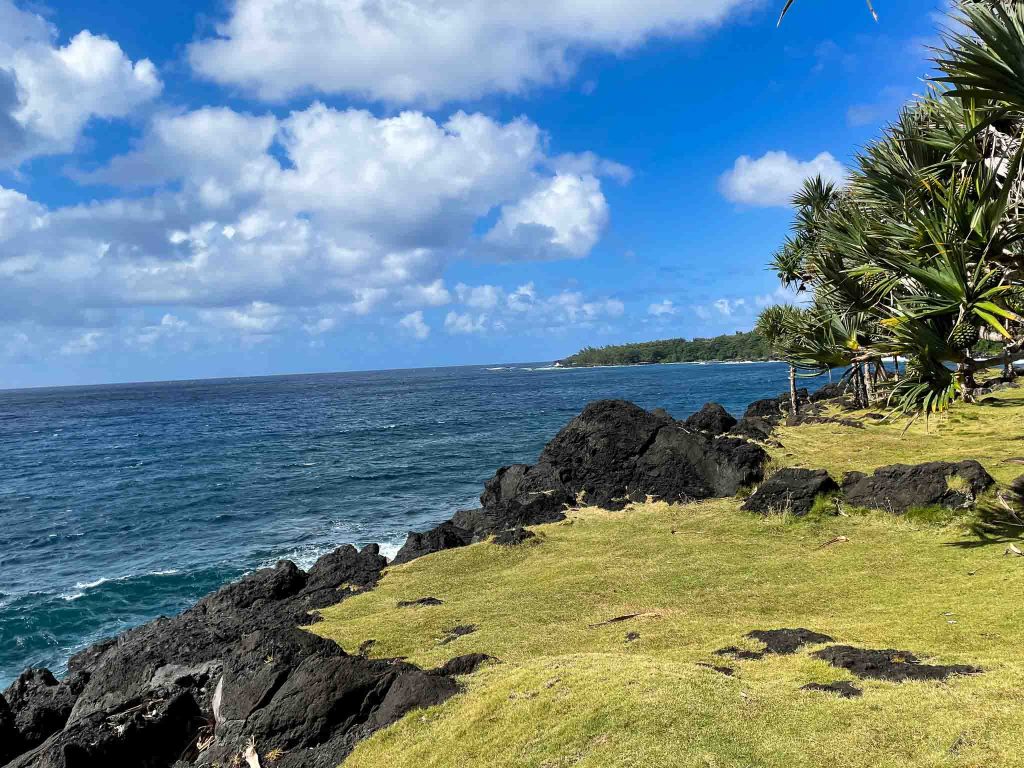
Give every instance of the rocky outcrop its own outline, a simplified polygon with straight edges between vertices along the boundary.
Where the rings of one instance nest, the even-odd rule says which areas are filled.
[[[778,444],[773,435],[775,424],[770,420],[758,417],[744,417],[730,430],[729,435],[767,444]]]
[[[387,562],[375,545],[360,551],[348,546],[322,558],[307,574],[288,561],[255,573],[206,597],[176,619],[161,618],[73,657],[68,678],[60,684],[46,671],[28,671],[5,695],[0,710],[0,736],[17,730],[21,755],[10,764],[18,768],[81,768],[98,765],[158,768],[241,764],[242,753],[253,741],[260,756],[279,749],[278,768],[336,767],[358,741],[399,718],[411,709],[438,704],[459,690],[449,674],[421,670],[411,665],[349,655],[336,644],[297,628],[313,619],[310,613],[376,584]]]
[[[564,519],[566,509],[579,502],[615,511],[650,497],[670,502],[684,502],[734,495],[743,487],[760,481],[768,456],[760,446],[735,436],[711,436],[661,414],[648,412],[626,401],[599,401],[589,405],[547,444],[535,465],[514,465],[500,469],[486,484],[481,498],[482,510],[460,512],[453,519],[428,532],[411,534],[395,562],[404,563],[428,553],[465,545],[498,534],[502,542],[507,531]],[[726,423],[719,421],[715,431]]]
[[[797,516],[805,516],[810,512],[817,498],[822,495],[838,491],[840,487],[825,470],[814,470],[794,468],[785,468],[776,473],[760,485],[755,493],[746,500],[741,509],[762,514],[771,514],[787,512]]]
[[[899,513],[903,513],[911,509],[937,505],[952,508],[963,508],[971,506],[983,492],[994,484],[994,480],[977,461],[963,461],[958,463],[934,462],[918,465],[896,465],[879,468],[871,476],[855,472],[848,473],[843,479],[843,489],[846,501],[851,505]]]
[[[700,410],[689,417],[685,423],[687,428],[715,436],[729,432],[737,423],[737,419],[730,414],[723,406],[717,403],[712,402],[704,405]]]
[[[21,752],[33,748],[64,727],[67,722],[77,698],[88,680],[88,675],[84,673],[71,674],[66,682],[60,683],[48,669],[29,669],[22,673],[19,677],[3,694],[13,732],[12,737]],[[5,716],[0,710],[0,730]]]
[[[393,561],[392,565],[400,565],[430,554],[441,551],[466,546],[475,541],[473,532],[462,528],[449,521],[423,533],[411,533]]]
[[[744,414],[744,418],[752,418],[765,419],[776,424],[788,415],[790,408],[790,393],[781,393],[777,397],[758,400],[750,404]],[[811,403],[811,397],[808,390],[804,388],[797,391],[798,406],[802,408]]]

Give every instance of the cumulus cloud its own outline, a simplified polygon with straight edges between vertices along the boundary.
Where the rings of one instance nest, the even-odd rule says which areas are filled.
[[[677,313],[678,309],[671,300],[666,299],[659,303],[656,303],[649,305],[648,310],[649,315],[660,318],[673,315]]]
[[[83,324],[91,313],[151,307],[180,316],[182,307],[196,310],[199,322],[256,340],[299,327],[315,335],[325,320],[443,306],[454,300],[442,277],[453,261],[482,255],[507,261],[585,257],[599,240],[609,215],[599,177],[558,174],[539,128],[524,118],[502,123],[478,114],[457,113],[442,124],[416,111],[382,119],[360,110],[336,110],[317,103],[284,119],[217,108],[160,114],[132,150],[79,180],[133,188],[131,195],[60,208],[45,207],[17,191],[0,187],[0,322]],[[504,296],[495,286],[462,287],[455,291],[472,310],[492,309]],[[601,160],[592,158],[592,171],[600,173]],[[488,234],[480,222],[497,220]]]
[[[423,311],[419,310],[403,317],[399,322],[399,327],[406,331],[418,340],[424,340],[429,337],[431,330],[425,321]]]
[[[198,41],[189,47],[189,61],[198,73],[218,83],[239,86],[265,99],[280,100],[304,91],[352,95],[398,103],[436,103],[497,93],[518,93],[530,87],[566,81],[574,74],[579,56],[589,52],[625,52],[656,36],[684,37],[714,26],[739,9],[756,6],[755,0],[660,0],[638,3],[628,0],[519,0],[514,3],[489,3],[476,0],[299,0],[234,0],[228,18],[215,29],[218,36]]]
[[[486,329],[487,317],[484,313],[477,316],[467,313],[461,314],[453,311],[448,313],[445,319],[445,329],[449,334],[458,335],[466,335],[483,333]]]
[[[467,306],[479,309],[493,309],[501,300],[503,291],[499,288],[492,285],[471,286],[461,283],[456,286],[456,294],[459,301]]]
[[[809,161],[801,161],[782,151],[769,151],[759,158],[754,159],[746,155],[739,157],[732,168],[720,178],[720,189],[723,195],[732,202],[755,206],[789,206],[792,197],[799,189],[805,179],[818,175],[828,181],[842,183],[846,176],[846,171],[840,162],[828,152],[821,153]]]
[[[520,258],[524,254],[539,260],[563,258],[568,255],[578,258],[585,257],[597,243],[608,222],[608,206],[598,179],[592,175],[580,176],[559,174],[542,182],[527,196],[515,204],[503,207],[500,219],[487,236],[486,241],[495,247],[497,252],[509,258]]]
[[[73,149],[84,127],[92,118],[109,119],[126,117],[141,105],[155,98],[163,89],[155,66],[147,59],[132,62],[116,42],[84,30],[73,36],[65,46],[56,46],[57,31],[38,14],[18,9],[11,0],[0,0],[0,166],[14,167],[32,156],[69,152]]]

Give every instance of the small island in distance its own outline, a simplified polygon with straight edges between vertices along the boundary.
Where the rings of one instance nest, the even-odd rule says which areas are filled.
[[[774,359],[770,347],[756,331],[750,331],[724,335],[711,338],[697,338],[690,340],[682,338],[600,347],[587,347],[577,353],[555,363],[556,366],[570,368],[696,362],[768,361]]]

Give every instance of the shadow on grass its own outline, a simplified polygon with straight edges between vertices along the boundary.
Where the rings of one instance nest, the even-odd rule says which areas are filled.
[[[997,545],[1019,544],[1024,541],[1024,516],[995,502],[989,502],[978,509],[976,520],[968,527],[976,539],[956,542],[951,542],[949,546],[966,549]],[[1019,504],[1013,504],[1013,508],[1020,509]]]

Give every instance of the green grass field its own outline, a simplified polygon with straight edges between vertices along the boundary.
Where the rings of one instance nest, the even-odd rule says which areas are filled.
[[[345,768],[448,766],[671,766],[812,768],[900,766],[1024,766],[1024,558],[1005,556],[1007,540],[980,542],[960,519],[940,525],[872,513],[799,521],[783,517],[764,519],[741,512],[735,499],[684,506],[641,504],[621,513],[574,509],[566,522],[537,528],[539,539],[513,550],[483,544],[431,556],[389,571],[378,588],[329,609],[315,630],[353,651],[372,638],[374,657],[404,657],[428,668],[463,653],[484,652],[502,660],[464,679],[465,693],[434,709],[415,713],[360,745]],[[902,434],[902,425],[872,425],[863,430],[823,424],[783,430],[775,463],[828,468],[836,474],[901,461],[977,458],[1003,483],[1024,472],[1010,460],[1024,455],[1024,394],[1014,391],[993,404],[962,407],[953,415]],[[740,638],[751,630],[801,626],[831,635],[845,645],[910,650],[926,661],[980,665],[985,673],[938,683],[857,681],[865,696],[854,700],[799,690],[802,684],[856,679],[810,656],[811,647],[791,656],[736,662],[712,654],[726,645],[759,646]],[[430,596],[446,601],[439,607],[397,608],[397,602]],[[477,632],[441,646],[447,629],[471,623]],[[699,664],[729,664],[737,671],[731,679]],[[628,622],[594,626],[624,614],[643,614]]]

